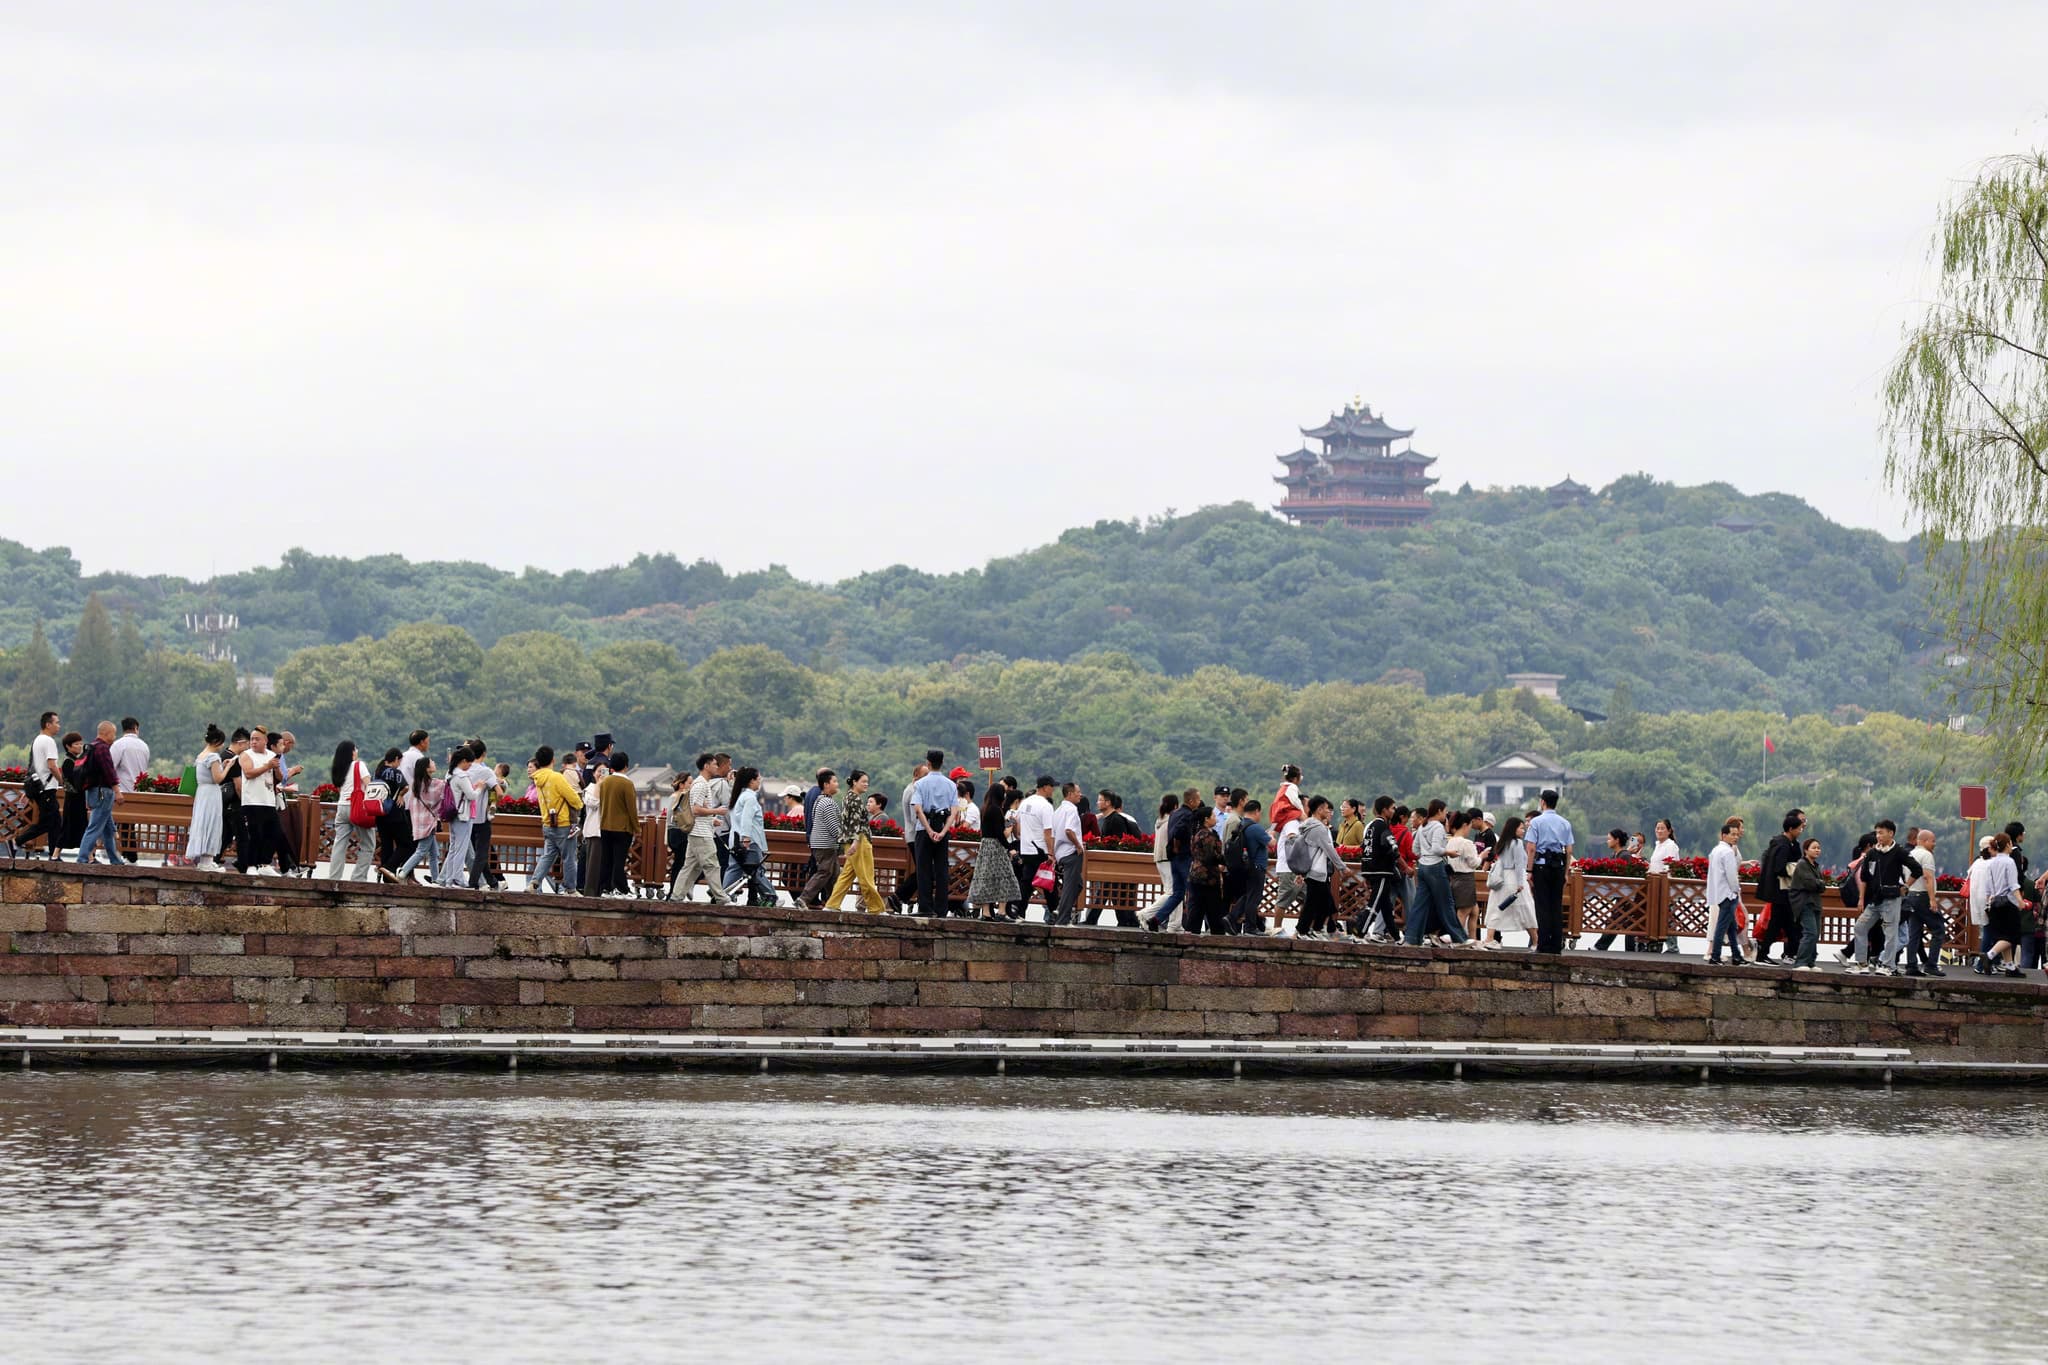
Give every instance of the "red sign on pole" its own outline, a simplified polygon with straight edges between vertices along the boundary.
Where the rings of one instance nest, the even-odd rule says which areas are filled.
[[[1983,785],[1965,785],[1960,788],[1960,818],[1971,821],[1988,819],[1988,788]]]
[[[978,768],[985,770],[994,770],[1002,768],[1002,745],[1000,737],[995,735],[984,735],[979,737],[977,742],[978,756]]]

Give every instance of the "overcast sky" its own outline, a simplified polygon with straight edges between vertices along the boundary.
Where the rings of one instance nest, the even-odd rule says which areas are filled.
[[[1627,471],[1799,493],[1843,520],[1899,532],[1899,514],[1877,488],[1876,385],[1916,298],[1936,206],[1981,158],[2048,139],[2048,4],[1801,4],[931,3],[77,3],[0,8],[0,446],[15,496],[5,536],[71,546],[87,567],[199,574],[274,562],[288,545],[567,568],[663,550],[827,578],[901,561],[940,571],[1045,542],[1070,525],[1273,495],[1273,456],[1356,393],[1437,454],[1446,484],[1604,482]],[[275,518],[222,536],[198,513],[272,499]]]

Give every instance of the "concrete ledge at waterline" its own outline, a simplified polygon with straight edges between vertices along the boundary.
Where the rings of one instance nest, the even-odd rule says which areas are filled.
[[[1909,1049],[1913,1060],[2048,1064],[2048,987],[1968,976],[1918,981],[1711,967],[1701,962],[1491,953],[904,918],[794,909],[753,909],[239,876],[182,869],[82,867],[0,862],[0,1027],[73,1030],[310,1030],[372,1034],[647,1034],[1333,1042]]]
[[[20,1068],[235,1066],[273,1070],[402,1068],[475,1071],[576,1070],[911,1073],[1066,1076],[1175,1076],[1247,1079],[1299,1076],[1480,1080],[1519,1079],[1999,1086],[2048,1086],[2048,1065],[1917,1061],[1904,1049],[1803,1049],[1510,1044],[1151,1041],[993,1038],[943,1039],[576,1034],[532,1036],[258,1032],[0,1030],[0,1056],[18,1057]]]

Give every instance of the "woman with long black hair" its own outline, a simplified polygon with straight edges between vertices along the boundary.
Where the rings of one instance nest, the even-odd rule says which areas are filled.
[[[980,918],[987,921],[1007,917],[1007,906],[1023,897],[1003,836],[1005,817],[1015,796],[1013,790],[1000,781],[991,783],[980,813],[980,841],[967,900],[971,909],[978,909]]]
[[[353,847],[355,860],[348,879],[359,881],[369,881],[377,843],[375,825],[359,826],[351,821],[352,798],[357,791],[368,788],[370,779],[358,756],[354,741],[344,738],[337,746],[330,770],[330,781],[337,788],[332,829],[332,851],[325,875],[329,880],[340,879]]]

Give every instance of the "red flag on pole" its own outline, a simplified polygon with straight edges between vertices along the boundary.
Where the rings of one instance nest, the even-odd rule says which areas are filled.
[[[1763,741],[1765,753],[1770,754],[1775,754],[1776,750],[1773,741],[1766,733]]]

